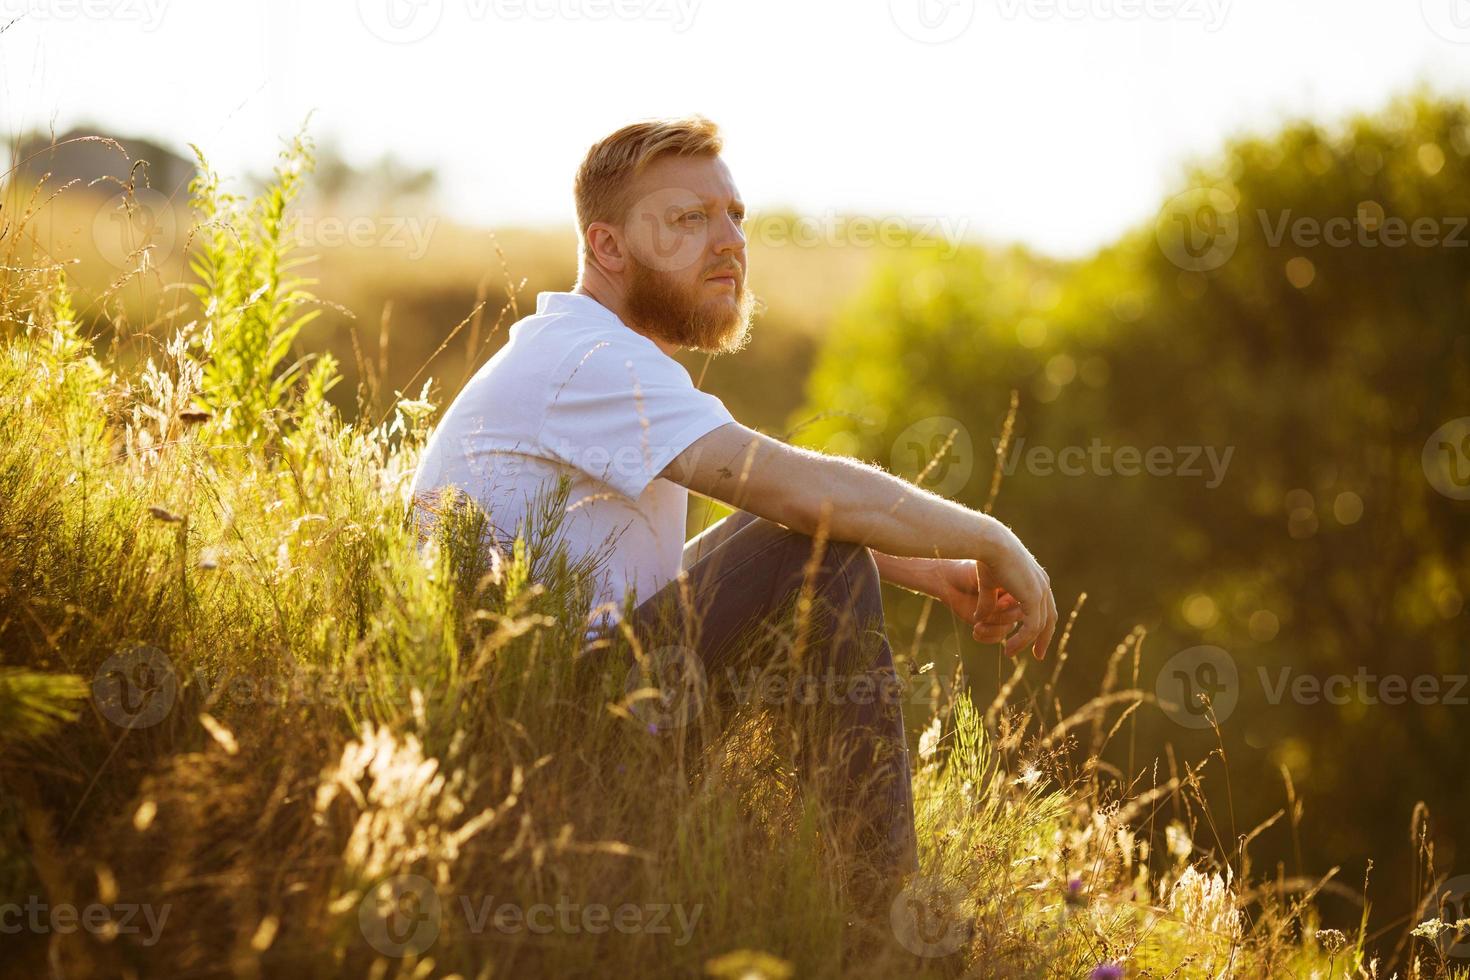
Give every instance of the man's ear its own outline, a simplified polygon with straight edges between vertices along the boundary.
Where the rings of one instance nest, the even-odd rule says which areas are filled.
[[[626,245],[617,229],[608,223],[594,222],[588,228],[586,234],[587,248],[594,263],[607,273],[622,274],[627,265]]]

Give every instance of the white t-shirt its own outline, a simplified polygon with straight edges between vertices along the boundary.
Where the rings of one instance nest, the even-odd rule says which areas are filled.
[[[592,298],[577,293],[539,293],[536,313],[512,325],[507,343],[477,373],[454,400],[428,442],[412,488],[416,498],[450,485],[462,489],[486,511],[502,543],[513,539],[534,499],[563,474],[571,477],[571,491],[560,535],[572,559],[611,549],[593,604],[621,603],[628,588],[641,602],[679,573],[685,536],[688,490],[656,475],[697,438],[734,419],[719,398],[696,389],[686,369]]]

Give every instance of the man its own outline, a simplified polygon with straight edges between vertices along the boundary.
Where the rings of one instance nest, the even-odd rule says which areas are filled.
[[[720,154],[723,142],[713,123],[697,117],[629,125],[591,147],[576,177],[575,196],[581,242],[579,279],[572,292],[540,294],[536,313],[512,326],[508,341],[454,400],[427,447],[414,487],[415,500],[429,502],[438,488],[457,486],[483,506],[504,540],[527,528],[559,480],[570,487],[557,534],[571,553],[598,558],[597,597],[601,624],[632,607],[635,636],[675,629],[710,677],[720,677],[748,654],[751,629],[804,595],[819,627],[802,654],[818,675],[875,680],[877,690],[893,691],[893,658],[883,630],[879,580],[935,596],[971,625],[974,639],[1044,656],[1058,620],[1047,574],[1002,523],[858,461],[797,449],[741,425],[670,356],[681,348],[722,353],[740,350],[748,335],[754,297],[746,289],[745,208]],[[802,768],[836,767],[842,787],[835,805],[856,818],[872,863],[892,877],[917,868],[908,763],[898,699],[835,696],[823,708],[835,741],[803,746]],[[685,544],[688,490],[735,507],[737,512]]]

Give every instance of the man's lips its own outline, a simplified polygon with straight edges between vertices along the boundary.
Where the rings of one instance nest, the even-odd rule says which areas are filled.
[[[707,277],[707,281],[713,283],[726,286],[733,288],[737,286],[739,282],[738,274],[734,273],[726,272],[712,275]]]

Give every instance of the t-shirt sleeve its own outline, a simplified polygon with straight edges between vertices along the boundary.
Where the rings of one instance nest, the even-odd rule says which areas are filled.
[[[545,452],[636,501],[664,467],[699,437],[735,419],[717,396],[696,389],[682,365],[655,349],[620,341],[598,341],[571,352],[548,378],[548,402],[539,437]]]

